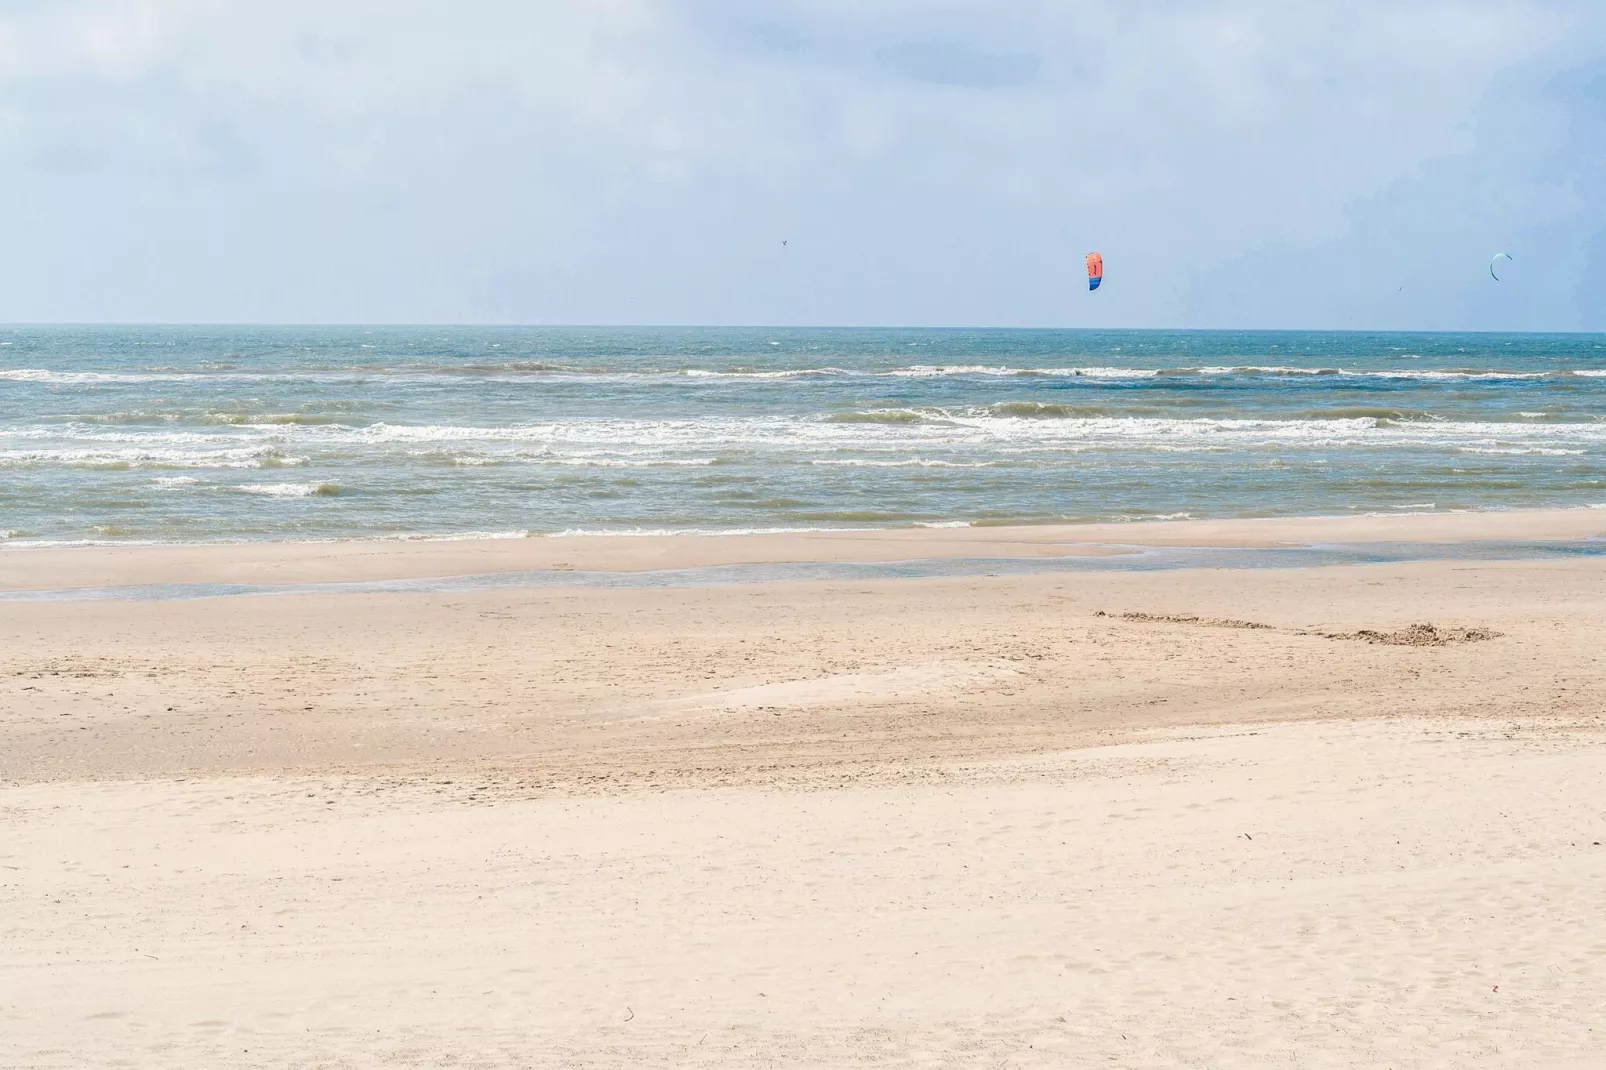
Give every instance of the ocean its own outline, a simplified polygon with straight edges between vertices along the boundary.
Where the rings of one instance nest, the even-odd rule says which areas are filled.
[[[1496,509],[1606,504],[1606,335],[1402,333],[725,328],[406,327],[195,327],[0,327],[0,536],[9,544],[524,536],[572,533],[724,532]]]

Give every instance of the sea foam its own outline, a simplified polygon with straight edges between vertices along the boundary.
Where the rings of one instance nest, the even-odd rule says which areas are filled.
[[[244,493],[276,498],[301,498],[325,496],[332,496],[340,493],[341,489],[336,483],[291,483],[249,484],[237,485],[234,489]]]

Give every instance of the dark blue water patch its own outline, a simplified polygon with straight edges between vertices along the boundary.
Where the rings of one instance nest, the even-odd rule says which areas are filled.
[[[1195,569],[1263,569],[1385,564],[1442,560],[1467,561],[1542,561],[1606,557],[1606,538],[1528,541],[1331,543],[1284,547],[1176,547],[1104,546],[1105,555],[1044,558],[978,558],[926,559],[890,562],[791,562],[731,564],[683,569],[631,571],[527,570],[440,577],[343,582],[308,582],[273,584],[181,583],[67,588],[0,592],[0,602],[122,601],[165,601],[231,597],[336,594],[431,594],[530,589],[669,589],[793,582],[852,581],[1043,575],[1078,572],[1141,572]]]

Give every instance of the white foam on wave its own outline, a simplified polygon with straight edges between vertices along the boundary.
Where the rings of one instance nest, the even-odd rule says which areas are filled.
[[[374,536],[379,541],[438,542],[488,540],[512,540],[536,537],[536,533],[526,530],[514,530],[510,531],[472,531],[452,533],[403,533]],[[333,541],[355,541],[342,539]]]
[[[1485,380],[1490,381],[1540,379],[1559,374],[1606,377],[1606,370],[1586,370],[1570,372],[1478,369],[1413,370],[1242,364],[1153,368],[1090,365],[1042,367],[1006,365],[915,365],[886,369],[857,369],[834,367],[775,369],[665,369],[605,370],[564,369],[564,376],[612,381],[659,377],[719,380],[779,381],[816,377],[845,377],[923,379],[954,377],[1021,378],[1042,377],[1121,381],[1153,379],[1162,376],[1223,376],[1238,375],[1255,376],[1375,378],[1426,381]]]
[[[583,456],[553,457],[533,458],[533,463],[583,467],[620,468],[688,467],[704,467],[718,463],[718,459],[705,457],[691,458],[667,458],[637,459]]]
[[[788,526],[784,527],[702,528],[691,527],[646,529],[642,528],[623,529],[573,528],[545,534],[546,538],[595,537],[655,537],[693,535],[713,537],[728,536],[791,534],[803,534],[830,531],[870,531],[878,529],[866,528],[848,528],[813,526]]]
[[[77,539],[22,539],[8,540],[7,549],[43,549],[87,547],[114,547],[172,545],[161,540],[125,538],[81,538]]]
[[[1570,456],[1606,447],[1606,421],[1398,421],[1376,416],[1317,419],[1224,419],[1123,416],[1023,416],[976,408],[941,412],[941,419],[844,421],[839,414],[713,417],[675,420],[578,419],[523,425],[285,425],[261,434],[235,428],[226,433],[104,431],[94,426],[37,425],[0,431],[0,447],[0,467],[259,469],[304,466],[315,459],[372,464],[412,463],[414,456],[465,467],[504,464],[600,469],[702,468],[723,464],[786,462],[864,468],[985,468],[1019,464],[1019,454],[1065,455],[1115,451],[1139,454],[1298,450],[1308,455],[1327,449],[1460,451],[1495,455]]]
[[[1079,367],[1075,368],[1029,369],[1022,370],[1025,375],[1041,375],[1099,379],[1150,379],[1158,377],[1162,372],[1157,369],[1142,369],[1115,367]]]
[[[1180,374],[1192,373],[1216,376],[1236,374],[1286,376],[1332,376],[1355,379],[1375,378],[1388,380],[1433,381],[1489,381],[1542,379],[1558,373],[1551,371],[1522,371],[1491,369],[1367,369],[1363,368],[1233,365],[1175,369]],[[1606,372],[1577,372],[1585,375],[1602,374]]]
[[[150,383],[256,383],[316,381],[355,382],[374,380],[402,383],[489,381],[512,384],[556,378],[604,382],[676,379],[754,381],[841,377],[894,378],[993,377],[1005,378],[1030,377],[1077,378],[1114,381],[1152,379],[1162,375],[1335,376],[1429,381],[1538,379],[1557,374],[1606,378],[1606,369],[1523,371],[1491,369],[1407,370],[1240,364],[1159,369],[1096,365],[1044,367],[976,364],[930,365],[858,369],[833,366],[798,368],[598,368],[537,364],[528,368],[475,366],[460,368],[373,367],[327,368],[269,372],[213,371],[196,372],[159,369],[132,371],[72,371],[36,368],[0,369],[0,380],[58,385],[136,385]]]
[[[960,365],[941,366],[927,365],[917,365],[873,373],[884,377],[901,378],[933,378],[951,376],[971,376],[975,375],[1000,376],[1013,374],[1015,370],[1004,366]]]
[[[235,432],[104,430],[102,425],[76,422],[56,425],[24,425],[0,430],[0,439],[35,440],[65,440],[92,443],[134,444],[147,448],[181,446],[243,446],[262,442],[272,436]]]
[[[322,439],[380,443],[397,442],[505,441],[509,442],[542,441],[561,433],[565,427],[583,426],[580,421],[570,423],[547,423],[531,425],[492,426],[442,425],[409,425],[380,422],[356,428],[328,426],[296,430]],[[611,424],[628,424],[632,421],[605,421]]]
[[[232,489],[245,493],[276,498],[300,498],[337,495],[342,490],[337,484],[324,482],[317,483],[292,483],[250,484],[238,485]]]
[[[1156,369],[1141,369],[1105,366],[1067,367],[1023,367],[991,365],[916,365],[871,374],[897,378],[934,378],[960,376],[1017,377],[1037,376],[1106,379],[1144,379],[1157,377],[1161,372]]]
[[[1298,376],[1314,376],[1340,374],[1339,368],[1313,368],[1290,366],[1232,365],[1234,366],[1207,366],[1190,369],[1186,368],[1176,369],[1180,374],[1191,372],[1202,375],[1217,376],[1235,374]]]
[[[18,368],[14,369],[0,369],[0,381],[70,384],[111,383],[130,383],[148,381],[149,375],[81,372],[61,372],[48,369]]]
[[[1606,422],[1399,421],[1373,416],[1320,419],[1226,419],[1119,416],[1018,416],[983,408],[941,412],[941,417],[904,420],[843,420],[839,414],[659,420],[586,419],[525,425],[490,426],[373,424],[362,427],[296,424],[262,436],[169,433],[66,434],[61,427],[21,429],[0,433],[0,439],[53,436],[83,443],[72,447],[0,450],[0,464],[165,464],[183,467],[257,467],[306,463],[303,453],[349,452],[390,445],[419,447],[410,453],[468,465],[514,461],[599,467],[703,466],[741,458],[752,451],[831,452],[846,449],[1006,449],[1033,445],[1060,449],[1128,444],[1164,450],[1269,445],[1548,447],[1584,447],[1606,442]]]
[[[1339,375],[1352,378],[1373,378],[1430,381],[1486,381],[1542,379],[1550,375],[1549,371],[1527,372],[1504,371],[1428,370],[1340,370]]]
[[[851,376],[859,373],[846,369],[834,367],[768,370],[741,369],[723,370],[686,369],[673,374],[691,378],[729,379],[746,380],[770,380],[817,377]]]
[[[287,455],[275,447],[252,447],[226,450],[122,449],[61,448],[57,449],[0,450],[0,467],[18,467],[55,466],[93,468],[196,468],[257,469],[269,467],[292,467],[307,463],[308,458]]]
[[[811,460],[811,464],[825,466],[867,467],[884,468],[919,467],[936,468],[974,468],[995,467],[997,462],[988,461],[978,462],[959,462],[916,457],[893,460],[885,460],[854,458],[822,458]]]
[[[150,383],[178,383],[235,382],[248,383],[305,381],[310,380],[348,380],[367,377],[365,373],[354,371],[337,372],[317,371],[260,373],[242,372],[187,372],[156,370],[128,372],[67,371],[32,368],[0,369],[0,381],[27,382],[60,385],[136,385]]]
[[[935,529],[948,529],[969,528],[973,526],[970,521],[942,521],[940,522],[916,522],[914,526],[918,528]]]

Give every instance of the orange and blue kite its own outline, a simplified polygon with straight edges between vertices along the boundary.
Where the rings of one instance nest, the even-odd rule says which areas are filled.
[[[1086,260],[1088,279],[1088,287],[1090,291],[1098,289],[1102,281],[1103,275],[1103,260],[1100,252],[1092,252],[1086,255]]]

